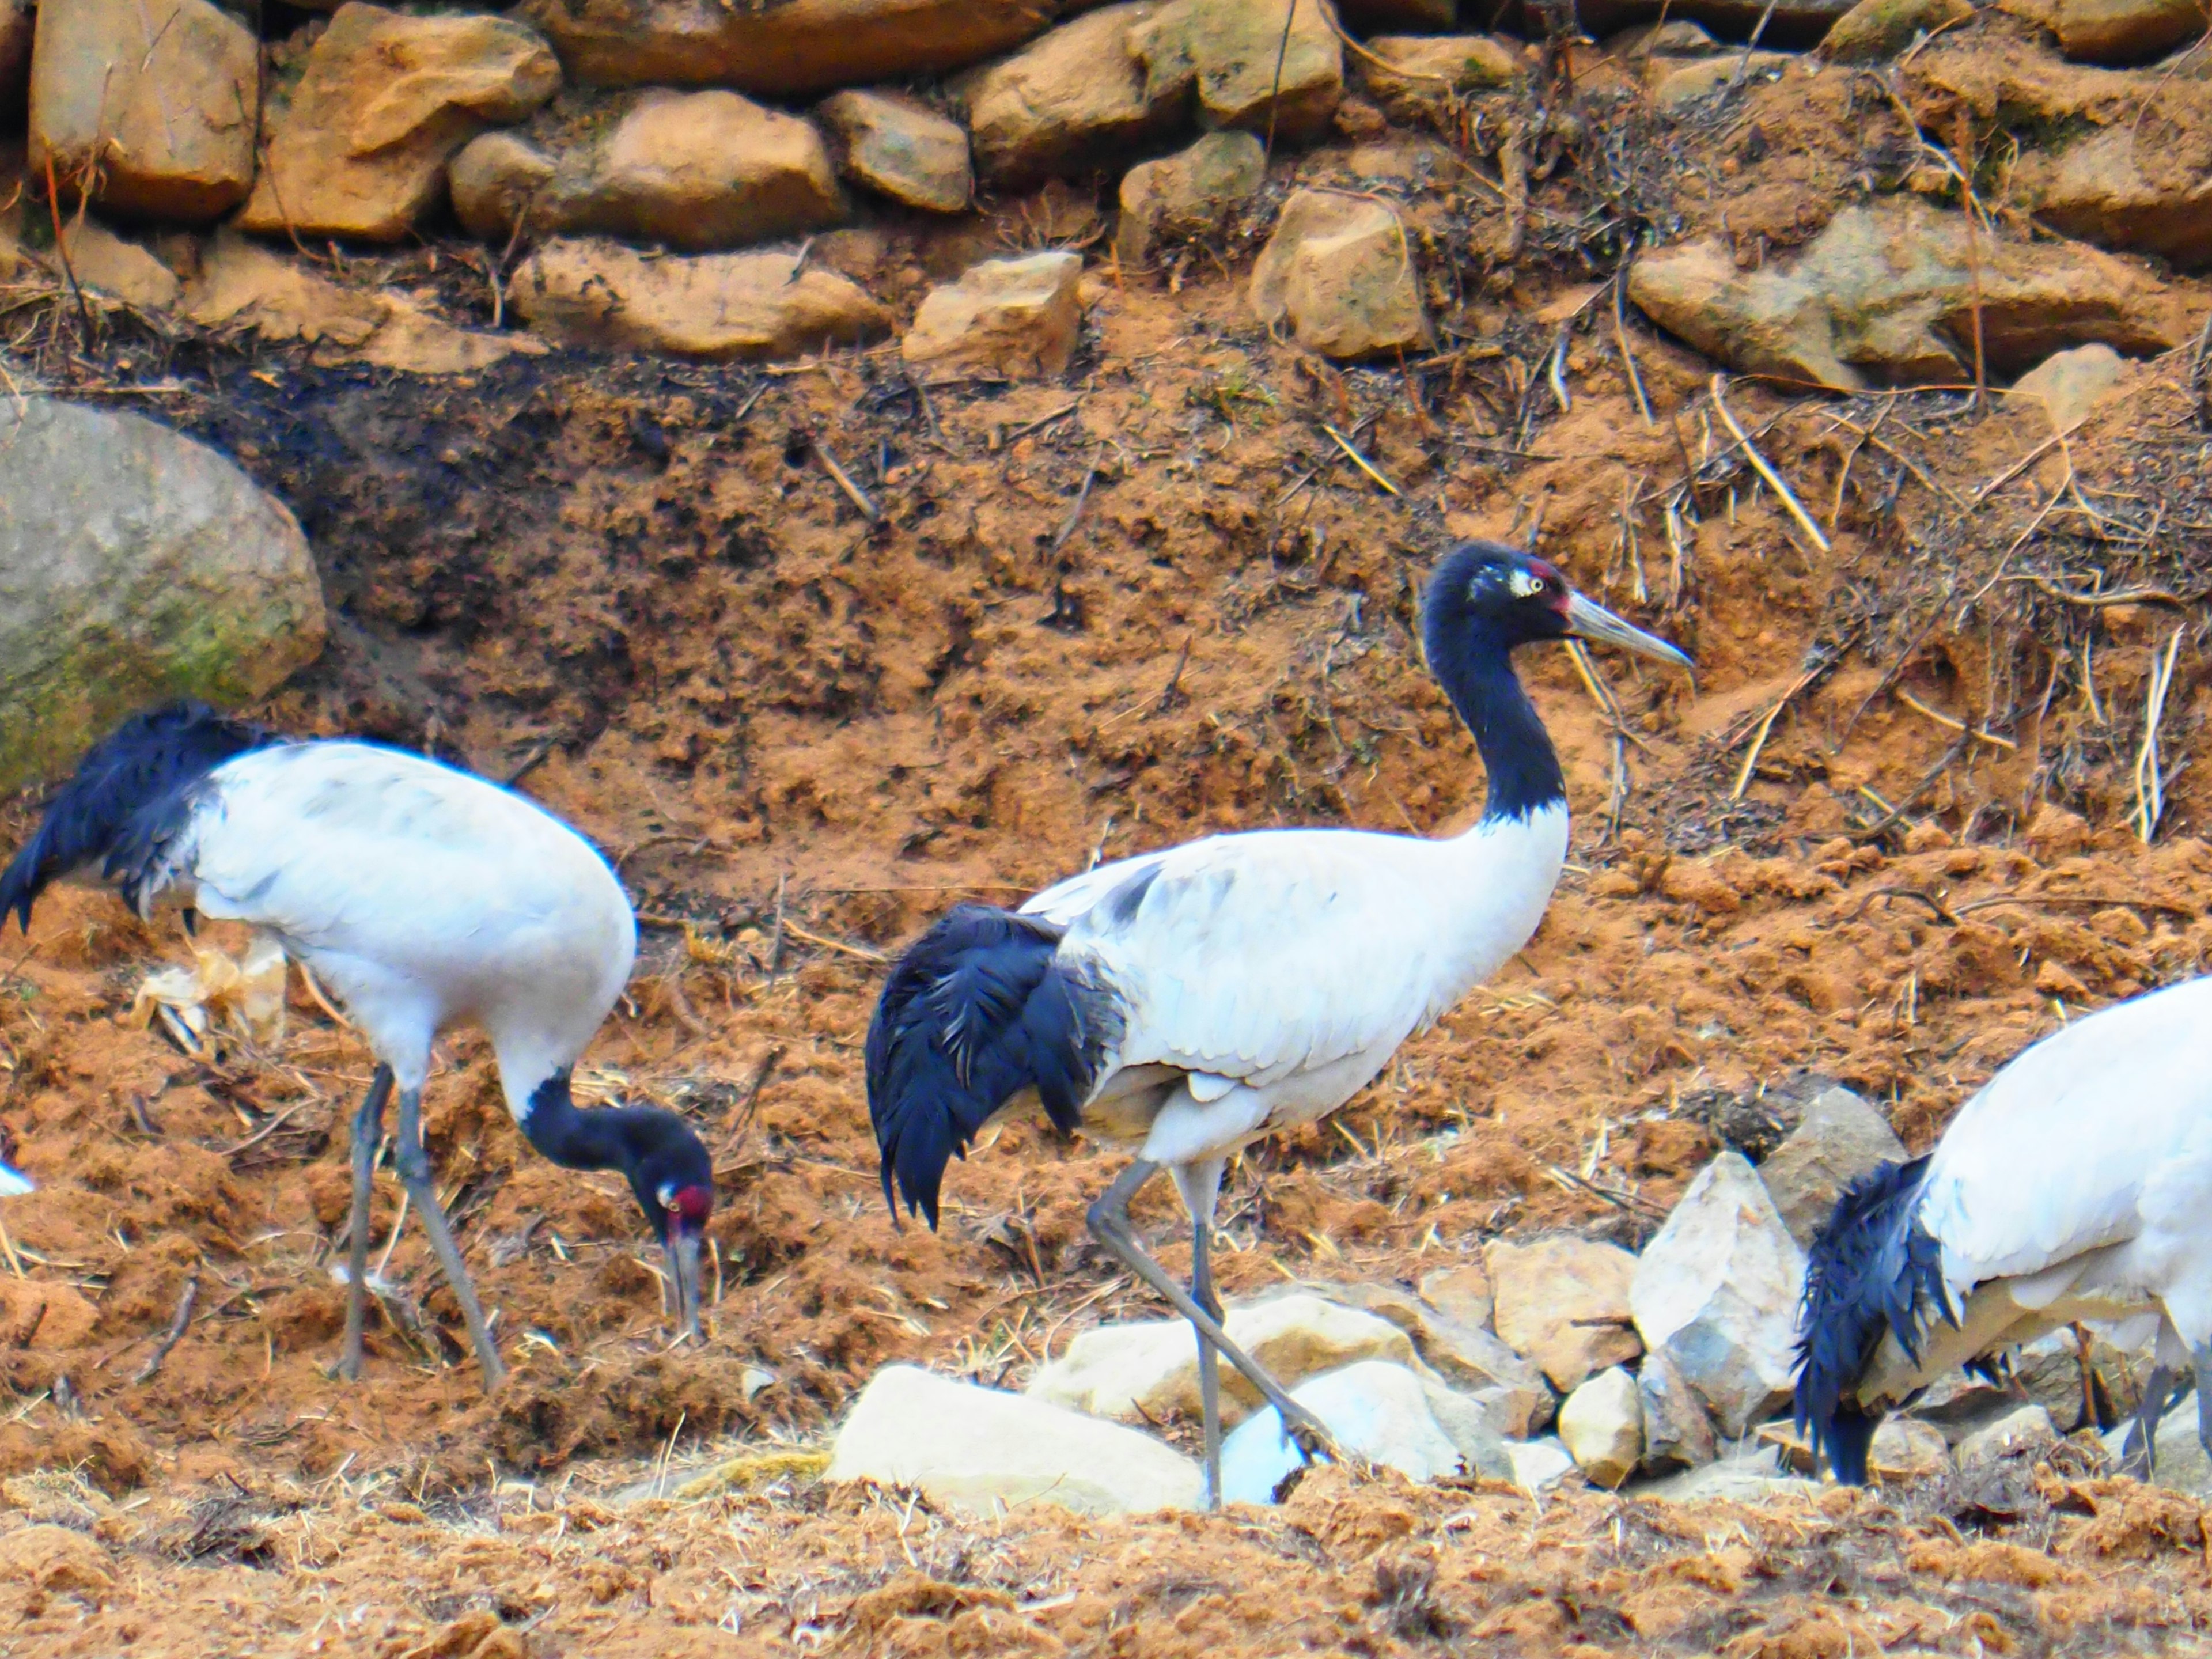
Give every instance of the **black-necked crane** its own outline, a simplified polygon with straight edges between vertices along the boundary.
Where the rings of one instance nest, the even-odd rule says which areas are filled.
[[[423,757],[356,740],[294,741],[191,703],[136,714],[90,750],[0,879],[0,923],[12,909],[27,931],[33,901],[52,880],[94,866],[143,917],[163,896],[202,916],[239,921],[272,938],[336,994],[374,1052],[378,1066],[352,1126],[349,1304],[342,1375],[356,1379],[362,1370],[371,1188],[387,1098],[398,1091],[396,1170],[459,1304],[488,1388],[505,1371],[436,1194],[419,1121],[434,1035],[449,1026],[472,1023],[491,1038],[508,1109],[534,1148],[564,1168],[622,1172],[665,1252],[682,1329],[697,1337],[701,1240],[713,1206],[711,1162],[697,1135],[675,1114],[640,1106],[578,1109],[570,1095],[571,1069],[623,990],[635,957],[635,922],[628,898],[605,860],[576,832],[517,794]]]
[[[1796,1416],[1843,1481],[1865,1484],[1869,1444],[1884,1415],[1944,1375],[2069,1323],[2158,1316],[2154,1366],[2125,1451],[2148,1473],[2157,1426],[2182,1368],[2193,1367],[2199,1397],[2199,1437],[2212,1451],[2212,978],[2198,978],[2126,1000],[2075,1021],[2021,1053],[1963,1106],[1931,1153],[1903,1164],[1886,1164],[1845,1190],[1810,1252],[1801,1314]]]
[[[936,1226],[943,1170],[999,1113],[1041,1106],[1058,1129],[1135,1149],[1136,1158],[1088,1212],[1095,1238],[1191,1323],[1197,1337],[1208,1505],[1219,1501],[1218,1351],[1245,1376],[1309,1456],[1327,1447],[1324,1430],[1224,1332],[1210,1267],[1211,1226],[1227,1158],[1254,1139],[1330,1114],[1379,1073],[1394,1052],[1521,950],[1543,918],[1569,844],[1563,775],[1553,746],[1510,661],[1517,645],[1573,637],[1608,643],[1688,668],[1684,654],[1577,594],[1552,564],[1499,544],[1470,541],[1450,550],[1431,576],[1421,612],[1427,665],[1472,733],[1487,773],[1487,802],[1463,834],[1438,839],[1339,829],[1276,830],[1212,836],[1100,866],[1037,894],[1015,912],[967,904],[949,912],[902,956],[885,985],[866,1042],[867,1086],[887,1201],[896,1193]],[[1132,1197],[1161,1166],[1171,1171],[1194,1225],[1192,1285],[1177,1285],[1136,1241],[1127,1212]]]

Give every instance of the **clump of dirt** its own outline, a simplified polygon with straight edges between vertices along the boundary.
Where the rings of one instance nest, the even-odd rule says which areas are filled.
[[[517,1376],[484,1400],[450,1297],[412,1229],[390,1247],[366,1383],[336,1383],[345,1130],[371,1057],[296,981],[282,1048],[196,1060],[123,1018],[143,970],[181,942],[96,894],[57,890],[0,970],[0,1115],[42,1190],[7,1205],[0,1275],[0,1471],[76,1471],[62,1525],[100,1540],[108,1586],[5,1590],[40,1642],[213,1654],[282,1643],[430,1655],[837,1643],[858,1650],[1122,1644],[1134,1622],[1199,1647],[1828,1653],[2184,1642],[2206,1619],[2198,1507],[2130,1483],[2045,1474],[2021,1514],[1959,1517],[1875,1493],[1756,1510],[1357,1486],[1319,1474],[1267,1516],[975,1523],[819,1488],[620,1509],[583,1494],[708,1441],[805,1441],[896,1359],[1012,1387],[1087,1323],[1158,1310],[1091,1247],[1082,1213],[1113,1166],[1032,1125],[1010,1126],[951,1171],[942,1233],[894,1222],[881,1200],[860,1079],[860,1045],[888,953],[957,899],[1010,900],[1091,862],[1213,831],[1287,822],[1437,832],[1480,810],[1480,763],[1418,657],[1419,584],[1452,537],[1531,542],[1587,589],[1695,653],[1696,687],[1632,662],[1531,650],[1521,665],[1561,751],[1577,823],[1569,870],[1539,937],[1333,1121],[1248,1152],[1229,1176],[1218,1272],[1230,1295],[1297,1277],[1408,1279],[1519,1228],[1643,1236],[1718,1143],[1768,1151],[1814,1073],[1876,1100],[1917,1152],[1998,1064],[2081,1009],[2202,970],[2212,938],[2201,626],[2212,474],[2189,354],[2144,366],[2062,447],[2034,414],[1946,388],[1818,400],[1739,381],[1727,405],[1824,529],[1821,551],[1716,416],[1710,365],[1613,310],[1613,264],[1645,232],[1729,227],[1750,258],[1817,228],[1805,205],[1896,172],[1905,123],[1869,80],[1826,102],[1754,84],[1728,119],[1662,127],[1626,68],[1579,54],[1580,114],[1548,131],[1520,229],[1492,182],[1505,129],[1476,118],[1278,157],[1270,190],[1346,180],[1403,200],[1447,331],[1434,356],[1377,367],[1325,366],[1253,325],[1243,295],[1249,225],[1153,280],[1094,270],[1079,366],[1064,385],[921,387],[887,350],[766,370],[545,356],[440,383],[204,337],[82,343],[90,391],[145,379],[150,407],[228,451],[299,514],[321,561],[336,618],[325,660],[260,712],[304,732],[365,732],[508,778],[602,845],[636,898],[647,940],[637,978],[579,1073],[580,1091],[684,1111],[716,1154],[708,1346],[670,1349],[633,1205],[618,1180],[555,1170],[522,1145],[478,1036],[443,1041],[425,1117],[449,1211]],[[409,281],[479,323],[483,283],[433,250],[351,264],[356,280]],[[963,225],[962,248],[1018,246],[1094,205],[1062,187]],[[882,239],[884,291],[910,294],[951,255],[916,231]],[[1164,1188],[1137,1206],[1156,1242],[1181,1231]],[[820,459],[826,447],[879,510],[866,517]],[[154,1364],[191,1281],[194,1316]]]

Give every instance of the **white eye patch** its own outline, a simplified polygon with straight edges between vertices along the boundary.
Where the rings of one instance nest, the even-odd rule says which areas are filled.
[[[1510,573],[1508,579],[1509,589],[1516,599],[1527,599],[1542,592],[1545,585],[1542,579],[1523,569],[1515,569]]]

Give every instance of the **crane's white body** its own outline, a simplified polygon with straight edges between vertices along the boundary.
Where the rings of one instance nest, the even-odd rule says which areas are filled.
[[[1960,1329],[1938,1321],[1929,1332],[1917,1364],[1887,1335],[1856,1393],[1863,1402],[1894,1401],[1969,1359],[2074,1322],[2159,1316],[2160,1363],[2176,1368],[2212,1340],[2212,978],[2198,978],[2114,1006],[2077,1021],[2021,1054],[1961,1109],[1933,1156],[1916,1210],[1920,1226],[1940,1245],[1945,1292],[1961,1317]]]
[[[474,1023],[492,1038],[510,1111],[525,1121],[535,1085],[579,1055],[622,991],[635,957],[635,916],[605,860],[579,836],[525,799],[475,777],[404,752],[355,742],[324,741],[252,750],[211,770],[196,792],[190,818],[163,857],[167,893],[210,917],[240,920],[273,937],[337,994],[404,1093],[423,1087],[434,1034],[451,1024]]]
[[[1381,1071],[1393,1053],[1522,949],[1540,923],[1564,863],[1569,825],[1564,801],[1519,817],[1486,817],[1460,836],[1438,840],[1344,830],[1292,830],[1219,836],[1103,866],[1036,894],[1022,910],[1066,926],[1058,959],[1085,978],[1109,988],[1124,1012],[1124,1026],[1082,1115],[1086,1133],[1138,1147],[1144,1160],[1176,1168],[1220,1159],[1261,1135],[1310,1121],[1340,1106]],[[1147,870],[1158,872],[1132,914],[1107,900]]]

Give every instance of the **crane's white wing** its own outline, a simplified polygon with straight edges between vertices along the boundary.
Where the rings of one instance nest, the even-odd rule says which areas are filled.
[[[2112,1006],[2075,1022],[2020,1054],[1967,1103],[1944,1135],[1932,1161],[1919,1211],[1920,1222],[1943,1248],[1945,1276],[1957,1291],[1989,1279],[2033,1274],[2092,1249],[2127,1241],[2188,1203],[2212,1176],[2212,978],[2199,978]]]
[[[1443,842],[1348,830],[1284,830],[1212,838],[1098,871],[1040,895],[1034,907],[1071,917],[1060,952],[1112,987],[1127,1010],[1118,1066],[1159,1064],[1262,1087],[1364,1055],[1373,1062],[1337,1099],[1351,1093],[1403,1041],[1520,949],[1541,918],[1565,854],[1564,811],[1486,826]]]

